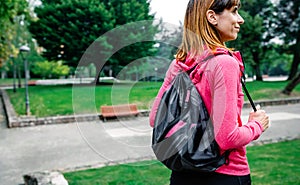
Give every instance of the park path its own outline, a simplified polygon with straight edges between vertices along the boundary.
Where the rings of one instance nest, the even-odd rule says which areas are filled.
[[[148,117],[138,117],[134,119],[127,119],[116,121],[109,121],[105,123],[101,121],[87,122],[29,127],[8,129],[4,112],[2,102],[0,102],[0,185],[18,185],[23,183],[22,175],[32,172],[54,170],[62,171],[101,166],[116,162],[126,163],[130,161],[146,159],[150,159],[154,157],[150,144],[151,140],[151,129],[148,124]],[[259,140],[252,143],[263,143],[278,140],[290,139],[299,137],[300,125],[300,104],[294,104],[292,105],[287,105],[264,107],[271,117],[272,123],[272,127],[265,132]],[[246,121],[249,109],[244,109],[242,119]]]

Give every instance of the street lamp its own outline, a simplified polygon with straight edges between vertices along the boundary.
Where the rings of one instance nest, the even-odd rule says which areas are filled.
[[[16,66],[15,61],[13,55],[10,55],[10,57],[13,63],[13,91],[15,94],[16,90],[16,81],[15,83],[16,79]]]
[[[21,46],[19,50],[20,50],[21,56],[24,62],[25,81],[25,101],[26,111],[26,115],[29,116],[30,114],[30,104],[29,100],[28,85],[28,80],[29,76],[28,65],[27,57],[24,57],[23,53],[27,53],[30,52],[30,48],[28,46],[24,45],[22,46]]]

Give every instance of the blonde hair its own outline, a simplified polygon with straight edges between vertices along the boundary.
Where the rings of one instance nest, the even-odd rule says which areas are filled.
[[[207,20],[206,13],[209,10],[213,10],[216,14],[220,14],[225,9],[229,9],[235,5],[240,5],[240,0],[190,0],[188,4],[185,16],[184,22],[182,42],[180,47],[176,55],[176,59],[180,61],[185,61],[188,51],[193,56],[201,54],[203,51],[205,46],[209,48],[214,51],[219,47],[229,49],[225,45],[221,40],[220,36],[216,28]]]

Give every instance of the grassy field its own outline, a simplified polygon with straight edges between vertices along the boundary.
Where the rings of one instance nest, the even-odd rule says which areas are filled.
[[[127,103],[136,103],[139,109],[149,109],[150,106],[159,89],[161,82],[141,82],[132,84],[120,85],[81,86],[74,87],[70,85],[61,86],[29,86],[29,92],[31,113],[39,117],[58,115],[64,115],[76,113],[78,114],[83,113],[94,113],[99,112],[100,105],[122,104]],[[280,93],[287,83],[288,82],[248,82],[247,86],[254,100],[286,98],[293,96],[300,97],[300,86],[296,87],[291,96],[284,95]],[[15,93],[11,90],[7,90],[14,108],[19,115],[25,115],[25,89],[21,88]]]
[[[300,185],[300,160],[298,156],[300,148],[300,140],[295,140],[293,141],[283,142],[279,143],[248,147],[248,157],[250,165],[253,185]],[[170,171],[160,163],[156,161],[145,161],[136,163],[114,166],[110,166],[97,169],[93,169],[82,171],[65,173],[64,175],[70,185],[145,185],[167,185],[169,180]]]
[[[136,103],[140,109],[148,109],[161,84],[159,83],[135,83],[137,84],[116,85],[86,86],[80,86],[74,87],[70,85],[46,86],[29,86],[29,92],[30,106],[32,114],[40,117],[58,115],[64,115],[76,113],[92,113],[99,112],[100,105],[122,104],[131,103]],[[25,114],[25,89],[21,88],[15,93],[11,90],[7,90],[11,101],[18,115],[22,115]]]
[[[5,79],[0,79],[0,86],[12,86],[13,84],[13,80],[14,82],[13,78],[3,78]],[[20,79],[21,86],[23,86],[25,82],[25,79],[23,78]],[[18,79],[15,79],[15,83],[17,87],[18,85]],[[40,79],[32,78],[29,80],[32,81],[38,80]]]
[[[0,81],[0,85],[4,85],[2,86],[7,85],[12,85],[13,83],[13,79],[11,78],[4,78],[6,79],[1,79]],[[18,79],[15,79],[15,83],[18,84]],[[21,82],[23,85],[24,79],[20,79],[23,81]]]

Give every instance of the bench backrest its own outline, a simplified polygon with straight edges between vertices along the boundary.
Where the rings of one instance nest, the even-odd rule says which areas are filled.
[[[123,105],[104,106],[101,106],[101,112],[103,116],[111,116],[126,115],[137,114],[138,112],[137,105],[135,104],[125,104]]]

